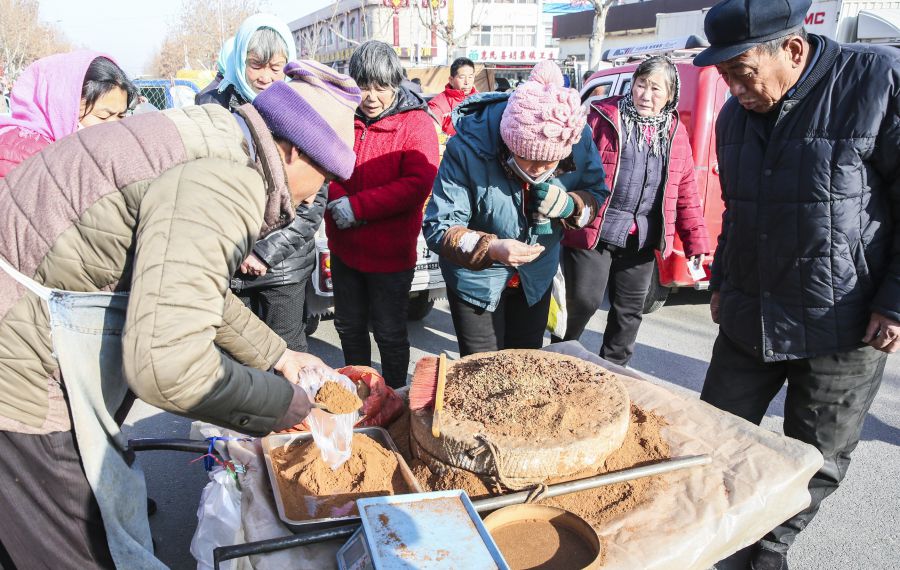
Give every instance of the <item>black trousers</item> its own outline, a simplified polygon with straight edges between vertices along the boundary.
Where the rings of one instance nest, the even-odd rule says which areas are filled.
[[[496,309],[492,312],[467,302],[448,289],[448,299],[461,357],[470,354],[508,349],[538,349],[542,347],[544,332],[548,321],[551,293],[551,289],[533,306],[528,305],[525,294],[521,287],[505,289]]]
[[[806,359],[767,363],[747,348],[736,343],[720,332],[715,342],[712,357],[701,395],[702,400],[759,425],[769,404],[786,381],[787,391],[784,408],[784,434],[814,446],[824,455],[824,466],[809,482],[810,506],[771,531],[760,542],[761,547],[785,553],[793,542],[797,534],[805,528],[816,514],[822,501],[837,489],[846,474],[853,451],[857,445],[865,418],[881,383],[887,355],[870,347]]]
[[[605,291],[609,290],[610,308],[599,354],[604,359],[623,366],[627,364],[633,355],[638,331],[642,321],[644,303],[653,273],[655,254],[652,246],[638,251],[636,236],[630,236],[625,248],[613,250],[603,245],[591,250],[563,248],[562,258],[566,287],[567,328],[565,338],[552,340],[579,340],[587,324],[602,303]]]
[[[308,278],[299,283],[252,289],[243,291],[237,294],[244,304],[250,309],[287,343],[287,349],[302,352],[308,352],[308,346],[305,332],[306,324],[306,318],[304,308]]]
[[[371,346],[368,326],[371,321],[375,340],[381,357],[383,375],[388,385],[396,389],[406,385],[410,354],[407,323],[409,296],[414,270],[391,273],[367,273],[350,268],[332,253],[331,264],[335,309],[335,327],[339,335],[346,365],[358,365],[371,366]]]
[[[0,534],[0,550],[6,550],[8,560],[0,553],[0,563],[5,569],[58,568],[114,568],[99,508],[82,467],[74,432],[70,431],[39,435],[0,431]]]

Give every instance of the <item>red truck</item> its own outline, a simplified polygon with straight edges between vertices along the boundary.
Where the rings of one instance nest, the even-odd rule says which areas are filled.
[[[625,50],[616,59],[627,61],[636,56],[665,52],[672,55],[680,74],[681,90],[678,108],[680,119],[686,127],[693,152],[696,182],[711,242],[712,255],[721,230],[722,213],[724,208],[718,174],[715,132],[715,122],[722,106],[730,95],[727,87],[714,67],[698,68],[691,63],[692,52],[675,50],[678,43],[667,46],[656,44],[643,51],[639,46]],[[691,277],[680,239],[676,234],[673,254],[663,260],[658,251],[653,279],[645,301],[644,313],[650,313],[662,307],[671,291],[683,287],[698,289],[708,289],[709,270],[713,255],[707,256],[704,266],[706,277],[698,282]],[[595,72],[585,83],[581,91],[583,101],[596,97],[606,97],[625,94],[630,89],[632,76],[640,60]]]

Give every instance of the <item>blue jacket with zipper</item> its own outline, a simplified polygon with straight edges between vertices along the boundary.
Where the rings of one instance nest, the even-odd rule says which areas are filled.
[[[536,304],[548,291],[558,267],[563,225],[559,220],[552,220],[553,232],[547,235],[538,235],[534,233],[523,191],[523,183],[504,164],[510,154],[500,136],[500,121],[510,94],[482,93],[468,98],[454,110],[456,135],[448,142],[425,214],[424,235],[430,249],[440,254],[445,232],[455,225],[505,238],[544,246],[545,250],[538,259],[515,269],[497,262],[482,270],[469,269],[441,256],[441,270],[448,288],[465,301],[491,311],[496,308],[509,279],[518,271],[529,306]],[[586,191],[601,205],[608,195],[603,169],[589,127],[585,127],[582,137],[548,182],[568,192]]]

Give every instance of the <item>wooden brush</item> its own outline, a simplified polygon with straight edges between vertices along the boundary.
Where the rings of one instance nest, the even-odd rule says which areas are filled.
[[[424,356],[416,364],[409,393],[409,406],[412,411],[418,411],[430,408],[434,405],[436,393],[438,376],[439,360],[438,356]]]
[[[441,419],[443,407],[444,395],[446,380],[446,355],[441,352],[438,368],[437,383],[434,408],[432,423],[432,435],[436,438],[440,437]]]

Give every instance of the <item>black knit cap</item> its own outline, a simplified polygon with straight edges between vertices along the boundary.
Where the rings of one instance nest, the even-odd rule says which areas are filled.
[[[712,7],[705,17],[704,28],[710,46],[695,57],[693,61],[694,65],[701,67],[715,65],[736,57],[761,44],[787,35],[801,28],[812,0],[723,0]]]

